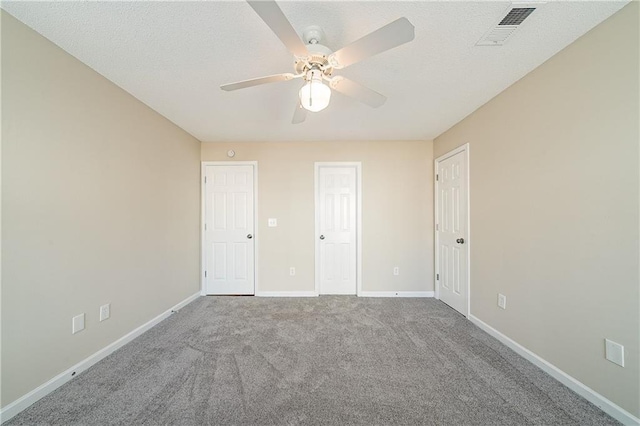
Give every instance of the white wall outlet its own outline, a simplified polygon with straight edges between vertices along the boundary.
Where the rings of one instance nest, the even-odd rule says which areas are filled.
[[[85,329],[85,313],[72,317],[72,334],[75,334]]]
[[[277,218],[268,218],[268,227],[277,227]]]
[[[105,304],[100,307],[100,313],[99,320],[102,321],[103,321],[109,318],[110,316],[110,304]]]
[[[397,266],[393,268],[393,274],[394,276],[398,276],[400,272],[399,270],[399,266],[398,268]]]
[[[506,296],[502,294],[498,294],[498,306],[503,309],[506,309]]]
[[[290,276],[295,276],[296,272],[295,267],[290,267],[290,272],[289,270]]]
[[[606,359],[624,368],[624,346],[612,341],[608,339],[605,339],[605,355]]]

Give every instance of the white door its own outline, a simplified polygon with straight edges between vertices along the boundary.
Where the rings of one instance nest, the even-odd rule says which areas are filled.
[[[357,291],[357,199],[356,166],[319,166],[316,185],[318,190],[316,207],[317,251],[319,290],[319,294],[332,294],[355,295]]]
[[[468,315],[468,231],[467,227],[468,205],[468,160],[466,146],[462,150],[458,149],[436,160],[437,179],[436,184],[437,207],[436,212],[437,270],[436,282],[438,286],[440,300],[466,316]]]
[[[254,169],[252,165],[211,165],[205,167],[205,292],[211,295],[254,295],[254,252],[255,248],[254,225]]]

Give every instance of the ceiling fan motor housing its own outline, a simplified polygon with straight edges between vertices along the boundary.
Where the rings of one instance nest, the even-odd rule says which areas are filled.
[[[325,36],[321,27],[317,26],[309,26],[303,31],[302,38],[309,54],[306,58],[296,58],[294,61],[294,68],[297,74],[305,73],[311,69],[318,69],[322,71],[325,76],[330,77],[334,68],[330,66],[328,58],[331,53],[333,53],[331,49],[321,44]]]

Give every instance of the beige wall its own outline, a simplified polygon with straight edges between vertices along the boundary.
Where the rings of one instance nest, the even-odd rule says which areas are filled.
[[[634,2],[554,57],[435,140],[434,153],[436,157],[464,143],[470,143],[471,230],[471,313],[635,415],[640,416],[639,327],[639,130],[638,3]],[[625,345],[626,367],[622,368],[604,360],[605,337]],[[497,292],[507,295],[507,311],[497,308]]]
[[[227,161],[226,152],[230,149],[237,151],[234,160],[258,160],[258,291],[314,291],[314,161],[362,161],[362,257],[363,261],[362,291],[433,291],[433,166],[431,141],[386,141],[380,142],[248,143],[202,143],[202,161]],[[268,218],[278,218],[278,228],[266,227]],[[400,276],[393,276],[393,266],[400,266]],[[296,277],[289,276],[289,267],[296,267]]]
[[[198,141],[60,49],[2,11],[2,393],[3,407],[199,290],[199,177],[200,145]],[[71,335],[71,316],[85,312],[87,329],[75,335]],[[111,302],[111,319],[98,323],[99,305]]]

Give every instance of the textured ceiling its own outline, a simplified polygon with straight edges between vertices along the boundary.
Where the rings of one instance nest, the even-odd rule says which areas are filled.
[[[417,29],[414,41],[344,69],[340,73],[387,96],[387,103],[377,110],[334,92],[328,108],[321,112],[308,114],[307,121],[298,125],[290,125],[300,80],[277,83],[226,93],[218,89],[221,84],[272,74],[292,71],[292,56],[246,2],[3,2],[1,7],[202,141],[405,140],[433,139],[625,5],[626,1],[547,2],[538,8],[503,47],[480,47],[474,45],[506,12],[511,2],[344,2],[330,1],[281,2],[280,7],[300,34],[308,25],[320,25],[326,33],[325,45],[335,50],[402,16],[407,17]]]

